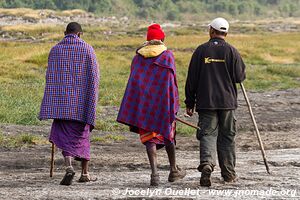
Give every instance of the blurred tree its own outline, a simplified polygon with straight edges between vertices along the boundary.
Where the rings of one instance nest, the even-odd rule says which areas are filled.
[[[13,8],[24,7],[24,5],[22,1],[23,0],[6,0],[5,6],[8,8]]]
[[[267,0],[268,5],[269,4],[278,5],[280,1],[281,0]]]
[[[53,10],[57,9],[57,8],[54,2],[52,1],[54,0],[46,0],[42,1],[35,1],[34,4],[34,8],[39,9],[55,9]]]
[[[218,0],[220,1],[216,1],[216,2],[213,6],[213,10],[211,11],[218,12],[223,12],[227,11],[228,5],[226,2],[226,0]]]
[[[238,8],[236,3],[232,3],[231,4],[230,3],[228,7],[228,11],[231,15],[235,16],[239,13]]]
[[[5,0],[0,0],[0,7],[6,7],[6,3]]]
[[[283,16],[300,17],[300,0],[220,0],[142,0],[0,0],[0,7],[9,8],[13,8],[24,7],[38,9],[56,9],[60,10],[73,9],[81,9],[101,15],[105,15],[128,16],[153,20],[162,19],[172,20],[187,19],[197,19],[203,17],[219,15],[230,16],[234,18],[239,17],[245,18],[249,16],[256,17],[270,17]]]
[[[94,10],[91,12],[99,13],[97,14],[106,13],[110,11],[111,11],[112,5],[112,1],[110,0],[92,0],[89,6],[88,10]]]

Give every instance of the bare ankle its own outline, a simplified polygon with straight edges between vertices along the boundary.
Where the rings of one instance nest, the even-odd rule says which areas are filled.
[[[177,166],[176,165],[174,166],[170,166],[170,171],[173,172],[177,171]]]

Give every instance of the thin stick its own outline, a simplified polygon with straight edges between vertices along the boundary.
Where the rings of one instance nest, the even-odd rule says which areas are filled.
[[[241,88],[247,104],[248,108],[253,124],[255,128],[257,138],[260,146],[263,159],[267,172],[270,174],[269,168],[266,157],[264,148],[261,138],[256,122],[254,115],[252,111],[252,110],[248,97],[246,93],[246,91],[243,84],[241,82],[240,84]]]
[[[54,160],[55,146],[53,142],[52,142],[51,157],[50,172],[50,177],[54,176],[53,175],[54,165]]]
[[[194,128],[197,129],[201,130],[200,129],[199,127],[192,124],[188,122],[183,120],[176,117],[176,120],[184,124]]]

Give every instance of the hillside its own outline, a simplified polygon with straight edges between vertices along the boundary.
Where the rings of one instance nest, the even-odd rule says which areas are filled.
[[[21,7],[37,9],[49,9],[58,10],[81,9],[102,16],[116,16],[120,17],[125,16],[133,18],[152,20],[202,20],[216,15],[216,14],[233,19],[260,19],[266,17],[270,18],[287,17],[300,17],[300,0],[233,0],[229,1],[225,0],[146,0],[41,0],[37,1],[31,0],[0,0],[0,7],[5,8],[19,8]]]

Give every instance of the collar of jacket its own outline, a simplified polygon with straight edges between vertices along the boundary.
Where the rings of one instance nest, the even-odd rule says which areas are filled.
[[[75,34],[71,34],[73,33],[65,35],[65,38],[67,38],[71,37],[79,39],[79,37]]]
[[[213,37],[215,38],[212,38],[208,41],[217,41],[215,40],[220,41],[225,41],[225,39],[217,37]]]

